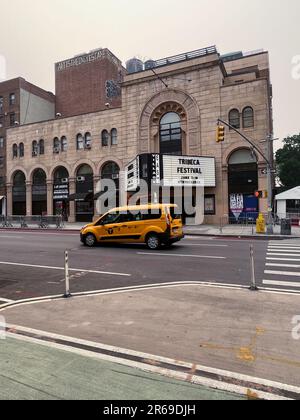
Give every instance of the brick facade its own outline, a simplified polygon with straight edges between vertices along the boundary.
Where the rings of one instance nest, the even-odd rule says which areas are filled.
[[[123,79],[125,71],[120,61],[108,50],[104,49],[96,52],[55,64],[56,100],[56,112],[66,117],[95,112],[106,109],[109,102],[110,109],[121,106],[121,94],[120,83]],[[113,82],[116,89],[119,89],[119,94],[116,92],[111,96],[107,94],[107,82]],[[85,62],[84,59],[88,60],[89,56],[94,60]]]

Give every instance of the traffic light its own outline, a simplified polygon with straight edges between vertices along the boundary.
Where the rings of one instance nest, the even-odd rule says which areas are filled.
[[[255,197],[259,199],[264,199],[268,198],[268,192],[266,191],[256,191],[255,193]]]
[[[217,143],[224,142],[225,140],[225,127],[220,125],[218,125],[217,128],[216,137],[216,141]]]
[[[263,191],[256,191],[255,193],[255,197],[259,199],[263,198]]]

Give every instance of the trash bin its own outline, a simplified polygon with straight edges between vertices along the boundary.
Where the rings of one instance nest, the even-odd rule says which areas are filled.
[[[292,232],[291,231],[291,220],[289,219],[282,219],[281,222],[281,235],[288,235],[290,236]]]

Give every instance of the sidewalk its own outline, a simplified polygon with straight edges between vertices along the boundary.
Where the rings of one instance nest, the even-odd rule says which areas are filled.
[[[300,315],[299,295],[289,295],[243,290],[197,286],[193,285],[110,293],[98,295],[12,307],[0,312],[6,319],[7,323],[112,346],[199,365],[299,387],[300,383],[300,342],[294,334],[293,318]],[[1,371],[4,375],[5,364]],[[237,385],[239,380],[234,380]]]
[[[244,237],[251,237],[268,239],[269,238],[273,239],[279,237],[283,239],[289,238],[300,238],[300,227],[292,227],[292,236],[280,236],[280,226],[274,226],[274,236],[267,235],[257,234],[255,225],[251,226],[241,225],[227,225],[221,228],[215,225],[202,225],[200,226],[188,226],[184,227],[184,231],[186,235],[205,236]],[[84,224],[80,223],[65,223],[65,230],[71,230],[76,231],[81,229]]]
[[[300,238],[300,227],[292,227],[292,236],[284,236],[280,234],[281,226],[274,226],[274,235],[261,234],[257,234],[255,225],[251,226],[241,225],[227,225],[222,227],[214,225],[202,225],[200,226],[187,226],[184,228],[185,234],[189,235],[202,236],[208,236],[241,237],[250,237],[268,239],[275,239],[279,238],[286,239],[296,238]]]

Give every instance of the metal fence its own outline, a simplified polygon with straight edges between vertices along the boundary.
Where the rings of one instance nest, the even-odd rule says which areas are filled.
[[[60,229],[64,228],[64,222],[62,216],[0,216],[0,228],[9,228],[14,229],[12,228],[45,229]]]
[[[263,215],[267,225],[268,217],[267,213],[243,213],[238,217],[224,215],[224,216],[220,218],[220,230],[223,234],[227,230],[234,229],[242,234],[246,233],[252,235],[256,234],[256,222],[259,214]],[[292,227],[292,229],[300,228],[300,213],[293,213],[285,214],[275,213],[277,214],[272,213],[272,223],[274,230],[274,232],[280,235],[282,231],[282,224],[286,223]]]

